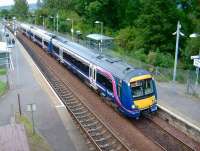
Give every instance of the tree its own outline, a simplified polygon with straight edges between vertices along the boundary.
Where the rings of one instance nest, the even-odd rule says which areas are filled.
[[[8,17],[10,14],[10,12],[6,9],[2,9],[0,12],[0,16],[3,17],[8,18]]]
[[[17,18],[18,17],[19,19],[23,19],[27,18],[28,12],[28,7],[29,9],[27,0],[15,0],[14,3],[14,5],[12,9],[13,14],[15,14]]]

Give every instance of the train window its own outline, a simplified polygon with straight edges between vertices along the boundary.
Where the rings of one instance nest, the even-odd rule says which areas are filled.
[[[105,87],[110,91],[113,92],[112,86],[112,82],[106,77],[100,73],[98,72],[97,71],[96,81]]]
[[[56,54],[59,54],[59,48],[53,45],[53,49]]]
[[[76,66],[77,68],[88,76],[89,76],[89,66],[80,61],[76,59],[70,55],[64,52],[63,53],[63,58],[67,61]]]
[[[44,41],[44,45],[47,46],[48,46],[48,42],[46,41]]]
[[[40,42],[42,42],[42,39],[36,35],[35,34],[35,39]]]

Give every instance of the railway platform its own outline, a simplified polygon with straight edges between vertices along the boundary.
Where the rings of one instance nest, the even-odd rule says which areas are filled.
[[[160,107],[165,109],[169,112],[171,113],[179,119],[180,119],[199,130],[200,132],[200,98],[194,96],[190,96],[185,93],[185,91],[186,91],[182,85],[170,83],[157,83],[158,97],[158,103]]]
[[[10,121],[10,116],[12,116],[14,112],[18,111],[17,94],[20,94],[22,113],[28,116],[31,120],[31,114],[27,110],[27,105],[32,103],[36,104],[36,112],[34,112],[34,116],[36,129],[46,140],[53,150],[60,151],[84,151],[88,150],[88,149],[82,136],[79,131],[78,131],[65,107],[59,99],[38,69],[31,58],[19,42],[16,39],[16,44],[14,48],[12,48],[12,53],[14,68],[14,70],[9,72],[9,81],[10,89],[7,94],[6,94],[0,98],[0,125],[7,125]]]

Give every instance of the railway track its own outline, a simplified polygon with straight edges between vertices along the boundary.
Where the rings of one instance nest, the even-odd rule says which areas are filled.
[[[105,125],[103,121],[102,121],[90,110],[88,106],[81,101],[79,97],[75,95],[68,85],[60,79],[55,70],[55,69],[51,68],[35,55],[29,46],[19,37],[18,38],[28,52],[34,60],[38,66],[58,95],[63,102],[70,113],[71,114],[78,125],[87,137],[89,141],[87,142],[90,146],[89,150],[110,151],[128,151],[130,150],[124,142],[112,132],[112,130]]]
[[[170,133],[158,124],[152,120],[152,118],[148,116],[143,116],[142,118],[141,116],[140,122],[131,121],[134,125],[136,127],[147,137],[152,140],[155,144],[157,144],[163,148],[163,150],[170,151],[190,151],[199,150],[197,146],[192,146],[191,144],[186,145],[184,142],[185,137],[184,139],[183,137],[181,141],[180,139],[175,137],[175,135]],[[174,133],[178,133],[180,132],[174,129]]]
[[[32,49],[23,41],[23,37],[20,40],[29,53],[40,68],[43,73],[64,103],[76,122],[87,137],[89,141],[88,142],[91,150],[130,150],[122,141],[104,124],[96,115],[92,113],[87,104],[80,100],[78,96],[74,94],[71,88],[67,85],[65,81],[61,80],[61,79],[56,71],[55,66],[50,68],[48,64],[44,64],[43,60],[36,55]],[[131,122],[134,125],[131,125],[135,127],[148,138],[158,146],[162,150],[178,150],[176,151],[183,150],[200,150],[199,148],[195,149],[189,147],[182,142],[175,138],[174,136],[167,132],[157,125],[149,120],[143,120],[143,119],[139,121]],[[124,139],[128,142],[129,140]],[[144,139],[140,141],[145,141]],[[131,148],[133,150],[134,150],[132,146]]]

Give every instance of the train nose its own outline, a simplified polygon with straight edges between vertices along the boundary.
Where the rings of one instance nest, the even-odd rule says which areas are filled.
[[[146,109],[150,107],[154,104],[155,100],[155,96],[151,96],[151,97],[139,100],[135,100],[134,103],[135,107],[136,107],[141,110],[142,110]]]

